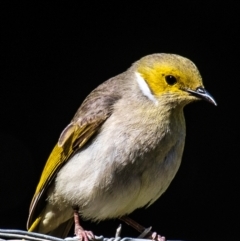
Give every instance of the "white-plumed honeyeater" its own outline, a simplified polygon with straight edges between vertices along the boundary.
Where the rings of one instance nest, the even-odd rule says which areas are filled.
[[[216,105],[214,99],[204,88],[201,76],[196,66],[189,59],[173,54],[153,54],[142,58],[136,62],[126,71],[104,82],[90,93],[77,111],[69,125],[64,129],[45,166],[30,207],[30,212],[27,225],[29,231],[51,234],[57,236],[66,236],[75,219],[75,233],[81,238],[86,240],[94,235],[89,231],[83,230],[79,223],[78,214],[83,218],[95,221],[121,217],[130,213],[139,208],[151,205],[164,193],[173,179],[180,165],[184,146],[186,131],[183,109],[186,104],[197,100],[204,99]]]

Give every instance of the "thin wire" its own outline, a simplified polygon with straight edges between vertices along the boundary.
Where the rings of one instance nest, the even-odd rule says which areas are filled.
[[[4,229],[0,229],[0,241],[4,241],[8,240],[9,241],[23,241],[21,240],[28,241],[78,241],[79,239],[78,237],[68,238],[64,239],[58,238],[51,236],[43,234],[18,230]],[[147,239],[132,238],[128,237],[122,238],[118,237],[114,238],[105,238],[102,236],[95,236],[95,240],[98,241],[146,241]],[[183,240],[167,240],[170,241],[185,241]]]

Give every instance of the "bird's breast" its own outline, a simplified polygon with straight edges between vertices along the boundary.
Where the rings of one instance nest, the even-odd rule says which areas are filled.
[[[138,125],[129,125],[125,126],[117,120],[109,118],[103,125],[100,131],[93,140],[71,158],[58,174],[55,183],[54,191],[49,199],[59,204],[59,206],[70,205],[78,205],[84,217],[91,219],[99,220],[121,216],[132,212],[137,208],[153,203],[167,188],[174,177],[180,165],[183,150],[185,135],[185,126],[176,127],[168,124],[166,127],[150,123],[148,128]]]

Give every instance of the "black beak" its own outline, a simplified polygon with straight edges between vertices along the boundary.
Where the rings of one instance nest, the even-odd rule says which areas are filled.
[[[197,97],[207,101],[215,105],[216,107],[217,105],[217,104],[213,97],[202,87],[198,87],[196,90],[186,89],[186,91]]]

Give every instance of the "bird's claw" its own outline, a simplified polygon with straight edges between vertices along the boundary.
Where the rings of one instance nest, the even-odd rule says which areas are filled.
[[[166,241],[166,238],[163,236],[161,236],[155,232],[154,231],[151,235],[151,239],[155,241]]]
[[[160,236],[160,235],[156,233],[158,232],[151,232],[152,227],[148,227],[150,228],[145,228],[145,229],[138,238],[144,238],[144,237],[148,239],[151,239],[155,241],[166,241],[166,239],[164,236]]]
[[[75,233],[77,237],[78,237],[80,241],[88,241],[93,240],[95,239],[95,235],[90,231],[82,230],[83,229],[78,229]]]

